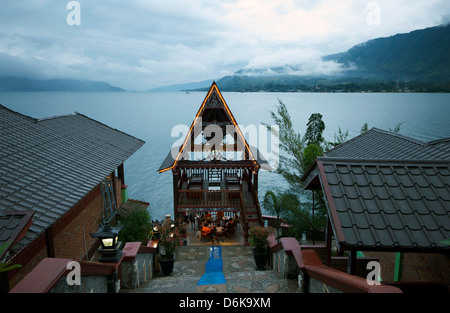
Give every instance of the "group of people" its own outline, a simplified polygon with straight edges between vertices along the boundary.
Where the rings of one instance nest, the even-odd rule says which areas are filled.
[[[205,236],[210,236],[211,238],[218,237],[227,231],[231,234],[236,226],[237,219],[237,215],[233,218],[224,217],[223,212],[217,212],[214,220],[210,212],[205,213],[207,214],[203,214],[198,217],[198,221],[199,229],[196,236],[200,239],[202,234]],[[195,224],[195,218],[193,224]]]

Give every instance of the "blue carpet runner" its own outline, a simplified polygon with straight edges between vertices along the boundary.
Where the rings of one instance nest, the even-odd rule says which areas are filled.
[[[223,266],[221,250],[221,246],[211,246],[209,252],[209,259],[206,264],[205,268],[205,272],[198,283],[198,285],[226,284],[226,281],[223,272]]]

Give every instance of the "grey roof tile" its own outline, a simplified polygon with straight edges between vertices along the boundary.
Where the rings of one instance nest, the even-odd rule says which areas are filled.
[[[448,139],[426,143],[403,135],[382,130],[376,128],[372,128],[364,133],[345,142],[326,152],[325,156],[331,157],[348,158],[385,159],[440,159],[450,159],[450,145]]]
[[[38,120],[18,113],[0,105],[0,179],[0,217],[8,208],[23,209],[32,209],[37,212],[33,218],[33,224],[26,235],[21,241],[22,247],[44,230],[57,218],[66,212],[107,176],[143,145],[143,141],[98,122],[80,114],[75,114]]]
[[[434,248],[449,249],[438,241],[450,237],[450,176],[446,175],[450,166],[450,161],[438,160],[373,160],[321,157],[316,160],[321,164],[323,171],[319,171],[319,175],[326,175],[322,179],[328,181],[330,193],[326,195],[328,203],[333,202],[343,233],[344,237],[340,243],[349,246],[357,246],[362,249],[367,248],[415,248],[423,250]]]

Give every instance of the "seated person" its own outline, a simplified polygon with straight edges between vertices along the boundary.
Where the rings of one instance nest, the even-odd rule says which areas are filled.
[[[211,232],[211,228],[210,228],[208,223],[205,223],[203,227],[202,228],[202,233],[206,234],[210,234]]]
[[[216,231],[218,235],[222,233],[224,231],[224,227],[220,225],[216,227]]]
[[[233,228],[234,226],[234,222],[232,218],[231,217],[227,223],[226,223],[225,227],[228,228]]]
[[[205,214],[205,218],[208,223],[211,223],[212,222],[212,218],[211,213],[209,213],[209,212]]]
[[[201,229],[203,224],[205,223],[205,220],[203,216],[202,215],[199,219],[198,223],[199,227],[199,229]]]

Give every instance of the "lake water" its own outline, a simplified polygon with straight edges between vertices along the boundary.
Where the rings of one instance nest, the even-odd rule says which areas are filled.
[[[170,171],[160,174],[156,172],[173,144],[180,137],[171,137],[172,128],[176,125],[186,125],[190,126],[207,92],[192,92],[188,94],[182,92],[168,93],[86,93],[56,92],[27,92],[25,93],[0,93],[0,104],[26,115],[39,118],[78,112],[145,141],[145,145],[125,162],[125,176],[129,197],[149,202],[151,206],[151,214],[154,219],[161,219],[164,215],[173,213],[172,175]],[[323,137],[331,142],[339,127],[349,131],[348,139],[358,135],[363,124],[368,122],[369,128],[374,127],[385,129],[394,128],[398,123],[402,123],[400,133],[424,141],[450,137],[450,94],[381,93],[231,93],[224,92],[223,95],[238,123],[244,126],[273,123],[269,111],[275,111],[279,99],[285,103],[291,116],[295,128],[303,134],[309,117],[313,113],[321,113],[326,126]],[[262,171],[260,175],[259,198],[263,196],[266,190],[278,188],[285,190],[288,186],[278,174]]]

